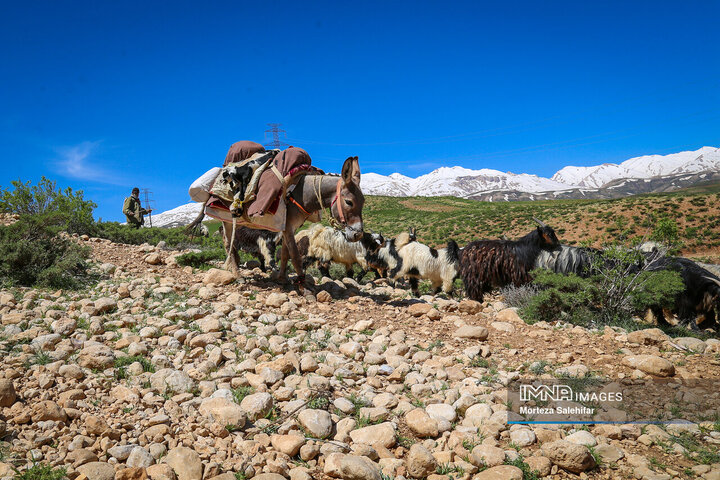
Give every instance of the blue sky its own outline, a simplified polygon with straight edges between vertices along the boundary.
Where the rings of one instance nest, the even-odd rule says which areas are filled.
[[[346,156],[359,155],[362,171],[416,176],[445,165],[550,175],[565,165],[591,165],[646,154],[662,154],[720,144],[720,42],[717,36],[718,1],[629,1],[618,2],[538,1],[516,2],[313,2],[226,2],[140,1],[2,2],[0,34],[0,157],[3,163],[0,185],[6,187],[13,178],[36,181],[44,174],[62,185],[82,189],[99,204],[95,217],[119,221],[122,200],[133,186],[152,189],[158,212],[189,201],[186,188],[199,174],[222,162],[230,144],[245,139],[263,142],[267,122],[282,123],[291,144],[305,148],[319,167],[337,172]]]

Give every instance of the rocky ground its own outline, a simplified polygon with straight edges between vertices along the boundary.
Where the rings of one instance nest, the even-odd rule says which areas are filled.
[[[10,477],[36,463],[65,467],[71,480],[199,480],[408,479],[635,478],[639,479],[720,478],[719,390],[706,382],[720,379],[720,341],[668,337],[656,328],[628,333],[618,329],[589,330],[560,323],[527,325],[499,300],[484,303],[427,296],[416,299],[381,282],[360,285],[352,280],[319,280],[302,294],[280,288],[258,269],[242,271],[238,282],[221,269],[204,272],[177,266],[174,252],[160,247],[116,245],[103,240],[83,238],[105,278],[86,292],[1,291],[0,295],[2,372],[0,395],[2,445],[0,477]],[[508,420],[518,420],[506,386],[528,374],[547,379],[605,377],[618,386],[648,393],[636,402],[645,419],[685,418],[685,423],[649,425],[629,423],[582,425],[509,425]],[[661,400],[650,396],[661,385]]]

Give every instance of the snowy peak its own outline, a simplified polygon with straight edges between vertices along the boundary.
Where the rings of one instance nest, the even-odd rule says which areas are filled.
[[[552,180],[534,175],[506,173],[490,169],[473,170],[462,167],[442,167],[427,174],[414,178],[409,177],[396,173],[386,176],[373,173],[362,174],[361,185],[365,193],[373,195],[402,196],[469,196],[478,192],[482,192],[498,190],[520,190],[530,192],[537,192],[572,188],[576,186],[563,184]]]
[[[695,151],[687,151],[666,155],[650,155],[631,158],[619,164],[606,164],[589,167],[577,167],[571,166],[565,167],[557,172],[551,179],[558,182],[592,188],[600,188],[612,181],[623,178],[631,179],[659,177],[682,174],[691,174],[708,171],[720,171],[720,149],[713,147],[703,147]]]
[[[188,225],[190,223],[196,218],[203,206],[203,203],[193,203],[195,202],[186,204],[180,206],[153,216],[151,217],[153,227],[158,227],[169,228]],[[149,226],[149,222],[146,218],[146,225]]]

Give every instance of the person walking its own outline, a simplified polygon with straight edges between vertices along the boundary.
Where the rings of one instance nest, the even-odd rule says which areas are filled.
[[[124,200],[123,211],[127,220],[127,224],[135,228],[140,228],[144,223],[144,215],[149,213],[153,210],[142,208],[139,196],[139,188],[135,187],[132,191],[131,195]]]

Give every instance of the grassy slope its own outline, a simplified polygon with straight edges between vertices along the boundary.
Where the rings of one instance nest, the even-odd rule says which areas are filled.
[[[640,239],[649,234],[658,216],[667,215],[678,223],[683,255],[720,262],[720,184],[695,187],[674,193],[645,195],[613,200],[568,200],[521,202],[481,202],[450,197],[412,197],[408,198],[368,197],[364,211],[366,229],[393,236],[411,226],[417,227],[419,240],[435,246],[442,246],[451,238],[456,240],[461,246],[474,239],[499,237],[504,234],[511,238],[522,236],[535,226],[531,217],[537,217],[555,228],[561,241],[570,244],[588,243],[597,247],[619,238]]]
[[[720,183],[697,186],[671,193],[644,195],[612,200],[569,200],[509,202],[482,202],[451,197],[395,197],[367,196],[363,214],[367,230],[394,236],[411,226],[417,227],[419,240],[436,247],[444,246],[449,239],[454,239],[462,246],[472,240],[484,238],[498,238],[503,234],[513,239],[522,236],[536,226],[531,217],[536,216],[554,228],[563,243],[574,244],[589,243],[597,248],[617,238],[641,239],[649,234],[658,216],[668,215],[678,223],[683,255],[720,264]],[[206,222],[212,233],[219,227],[219,221]]]

